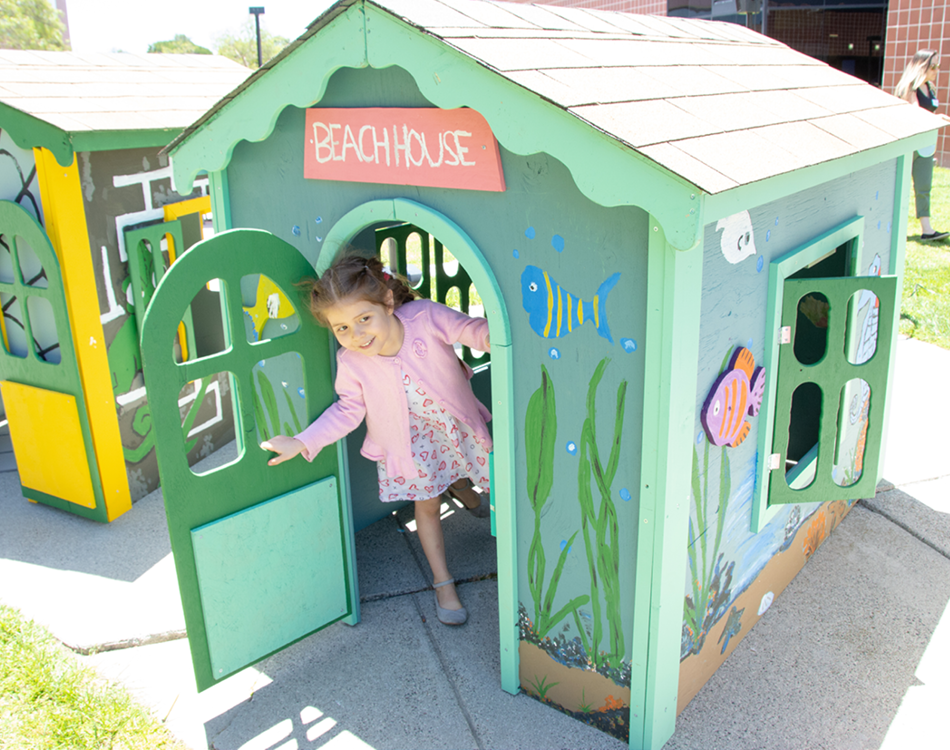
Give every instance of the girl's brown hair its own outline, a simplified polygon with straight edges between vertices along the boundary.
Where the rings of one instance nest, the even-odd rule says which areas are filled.
[[[342,301],[354,297],[385,306],[388,291],[392,291],[395,309],[418,296],[405,279],[386,271],[378,257],[366,257],[350,252],[341,251],[330,267],[317,279],[305,279],[299,284],[308,294],[310,311],[321,325],[328,327],[325,311]]]

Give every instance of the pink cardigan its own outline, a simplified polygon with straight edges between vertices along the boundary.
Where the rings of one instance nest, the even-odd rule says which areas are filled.
[[[480,351],[489,351],[487,319],[471,317],[430,300],[416,300],[398,307],[395,313],[404,326],[404,340],[400,351],[393,357],[364,355],[342,348],[337,353],[338,366],[335,387],[339,399],[326,409],[318,419],[295,437],[305,445],[302,455],[311,462],[324,447],[352,432],[365,417],[367,426],[367,435],[360,452],[364,457],[376,461],[385,460],[389,476],[415,477],[418,471],[411,458],[408,408],[402,376],[403,371],[451,414],[472,429],[477,441],[490,451],[492,444],[486,423],[491,419],[490,411],[475,397],[469,382],[473,371],[457,357],[452,346],[456,341]]]

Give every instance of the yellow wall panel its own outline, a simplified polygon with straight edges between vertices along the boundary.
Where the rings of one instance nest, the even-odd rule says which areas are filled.
[[[96,504],[76,401],[73,396],[4,380],[0,386],[9,424],[10,435],[16,457],[20,481],[23,486],[89,508],[95,508]]]
[[[57,163],[52,153],[44,149],[34,149],[47,233],[59,259],[64,283],[75,348],[108,519],[112,520],[131,508],[131,498],[112,388],[107,352],[97,303],[96,282],[89,242],[77,163],[75,159],[70,167],[63,167]]]

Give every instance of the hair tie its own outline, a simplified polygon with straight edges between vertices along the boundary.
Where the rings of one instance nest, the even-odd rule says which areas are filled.
[[[388,273],[384,271],[383,273],[382,271],[382,276],[386,281],[390,281],[393,277]]]

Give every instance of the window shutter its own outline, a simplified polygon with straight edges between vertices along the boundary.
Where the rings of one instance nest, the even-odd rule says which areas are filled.
[[[791,331],[780,347],[775,403],[776,407],[771,456],[765,457],[770,466],[768,504],[805,503],[866,498],[874,496],[879,468],[889,356],[894,330],[897,276],[831,278],[785,280],[780,328]],[[799,311],[799,303],[810,296],[820,300],[821,295],[828,301],[825,352],[812,364],[803,364],[796,354],[796,343],[806,332],[799,327],[816,325]],[[790,438],[793,398],[801,386],[800,396],[811,408],[820,392],[821,406],[817,413],[817,428],[807,432],[817,438],[808,450],[794,464],[788,460],[790,443],[803,436],[795,434],[800,425],[793,424]]]

